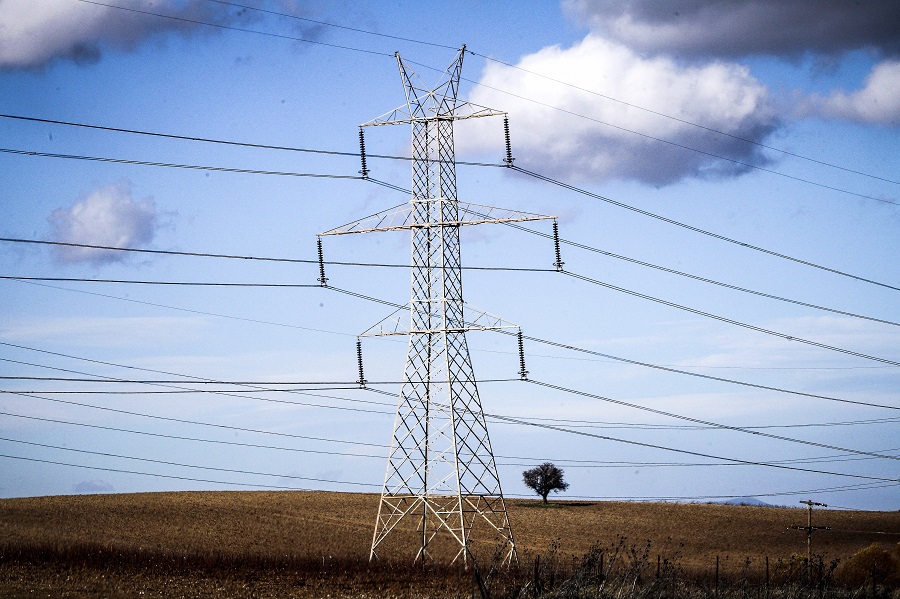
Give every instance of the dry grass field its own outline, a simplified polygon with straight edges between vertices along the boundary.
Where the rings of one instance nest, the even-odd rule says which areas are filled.
[[[369,567],[367,560],[377,502],[375,495],[316,492],[186,492],[172,493],[44,497],[0,500],[0,597],[274,597],[341,596],[354,597],[471,596],[473,580],[460,569],[437,564],[424,571],[411,565],[412,547],[399,543],[381,564]],[[718,556],[722,589],[731,581],[761,581],[767,556],[773,569],[806,552],[805,533],[787,527],[806,524],[806,509],[731,506],[605,502],[557,502],[545,507],[538,501],[511,500],[508,507],[521,558],[520,582],[505,582],[504,591],[522,593],[522,581],[537,575],[533,568],[535,556],[571,575],[594,546],[600,546],[609,564],[617,546],[641,567],[636,580],[655,576],[658,563],[698,579],[711,579]],[[816,509],[814,524],[832,528],[815,534],[813,550],[827,564],[848,558],[875,542],[893,548],[900,540],[900,512],[854,512]],[[481,569],[488,572],[490,559],[485,556]],[[503,596],[496,585],[493,595]]]

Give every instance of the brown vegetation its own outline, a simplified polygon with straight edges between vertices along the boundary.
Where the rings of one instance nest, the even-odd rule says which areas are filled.
[[[75,597],[141,597],[442,596],[470,595],[477,580],[458,568],[437,564],[424,570],[411,564],[412,544],[395,543],[386,559],[370,568],[367,557],[377,506],[377,496],[318,492],[194,492],[0,499],[0,597],[50,596]],[[497,596],[517,592],[522,596],[599,596],[581,593],[588,588],[606,597],[625,596],[622,585],[631,579],[632,588],[658,588],[658,580],[694,581],[692,588],[710,591],[717,557],[721,589],[738,584],[762,584],[765,559],[769,558],[772,581],[789,582],[805,571],[805,533],[787,527],[805,524],[806,510],[735,506],[596,502],[559,502],[544,507],[540,501],[512,500],[508,507],[520,554],[520,570],[491,573],[490,548],[478,548],[482,589]],[[900,540],[900,512],[861,512],[816,510],[815,523],[833,528],[816,534],[812,545],[830,585],[843,580],[850,586],[870,588],[865,572],[878,550],[866,548],[876,542]],[[895,563],[882,556],[886,570],[878,585],[896,584],[886,571]],[[679,595],[673,582],[661,596]],[[611,566],[619,577],[615,596]],[[894,546],[883,550],[897,561]]]

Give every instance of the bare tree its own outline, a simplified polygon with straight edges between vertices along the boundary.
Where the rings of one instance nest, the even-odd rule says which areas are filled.
[[[555,466],[553,463],[547,462],[523,472],[523,481],[525,485],[533,490],[542,497],[543,503],[547,504],[547,497],[551,491],[559,492],[568,489],[569,485],[564,479],[564,470]]]

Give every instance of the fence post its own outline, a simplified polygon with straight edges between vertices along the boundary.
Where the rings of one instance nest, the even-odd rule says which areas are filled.
[[[715,597],[718,598],[719,594],[719,557],[717,554],[716,558],[715,573]]]

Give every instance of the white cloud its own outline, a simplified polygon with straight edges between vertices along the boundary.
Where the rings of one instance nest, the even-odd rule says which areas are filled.
[[[74,485],[73,489],[76,493],[83,494],[112,493],[116,491],[113,486],[105,481],[101,480],[91,480],[89,481],[83,481]]]
[[[833,118],[839,118],[857,122],[895,126],[900,126],[900,60],[886,60],[875,65],[866,81],[865,87],[854,92],[836,91],[825,97],[810,97],[808,111],[813,114]]]
[[[724,2],[684,0],[563,0],[564,8],[595,31],[641,51],[676,53],[680,56],[713,56],[732,57],[751,54],[766,54],[782,56],[798,55],[808,51],[834,53],[867,47],[894,54],[900,51],[900,39],[897,35],[897,24],[900,20],[900,4],[894,0],[870,0],[864,3],[834,0],[731,0]]]
[[[130,182],[125,180],[98,189],[68,208],[55,209],[49,219],[53,226],[53,239],[60,242],[115,247],[141,247],[152,241],[159,223],[155,203],[150,197],[140,201],[134,201],[131,196]],[[57,257],[64,263],[81,262],[106,263],[125,259],[127,253],[100,249],[72,247],[58,247]]]
[[[132,0],[119,8],[69,0],[0,0],[0,69],[41,68],[56,59],[66,59],[81,63],[98,61],[104,49],[132,50],[148,39],[174,32],[186,36],[197,32],[214,34],[221,30],[203,24],[225,25],[250,22],[263,18],[261,12],[206,2],[187,2],[176,0]],[[294,3],[276,3],[276,9],[296,14],[302,12]]]
[[[669,184],[689,176],[732,175],[747,171],[747,167],[637,135],[624,128],[750,164],[766,162],[757,146],[624,104],[629,103],[758,142],[779,125],[766,88],[744,66],[716,61],[700,65],[684,66],[667,57],[644,58],[626,47],[592,34],[570,48],[548,47],[522,58],[514,68],[489,62],[470,98],[473,102],[509,112],[513,141],[513,152],[522,167],[540,165],[540,170],[576,179],[631,179],[657,185]],[[460,149],[497,150],[497,135],[478,123],[478,140],[473,144],[461,139]],[[531,74],[526,70],[617,98],[618,102]],[[589,116],[591,121],[566,112]]]

